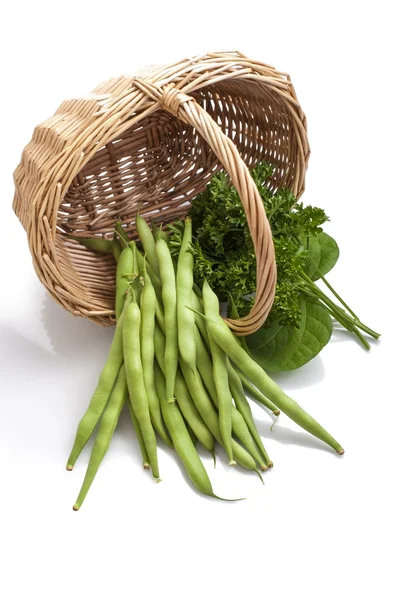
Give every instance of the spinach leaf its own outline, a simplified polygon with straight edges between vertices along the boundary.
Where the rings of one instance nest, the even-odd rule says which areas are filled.
[[[335,265],[339,257],[339,248],[335,240],[325,232],[321,232],[308,238],[308,253],[311,260],[308,260],[304,270],[309,277],[316,282],[322,275],[326,275]],[[307,239],[303,236],[300,240],[307,249]]]
[[[257,332],[245,338],[252,358],[268,371],[287,371],[296,369],[305,364],[317,355],[328,342],[332,333],[332,319],[327,309],[317,300],[301,297],[301,319],[298,327],[292,326],[281,326],[275,321],[267,328],[262,328]]]

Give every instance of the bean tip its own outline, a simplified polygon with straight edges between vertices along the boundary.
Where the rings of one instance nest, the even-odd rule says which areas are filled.
[[[167,402],[167,404],[171,405],[175,403],[175,398],[171,398],[173,399],[169,399]]]
[[[264,486],[265,484],[265,483],[261,474],[258,469],[256,469],[254,470],[257,475],[261,481]]]
[[[68,471],[72,471],[73,469],[73,465],[71,464],[67,464],[66,469]]]
[[[75,510],[75,512],[79,510],[80,507],[76,504],[75,503],[73,507],[72,508],[74,512]]]
[[[229,466],[236,466],[236,464],[237,464],[235,460],[230,460],[229,462]]]
[[[337,452],[339,455],[343,455],[344,454],[344,450],[345,449],[341,448],[337,450]]]
[[[274,415],[278,417],[281,413],[279,409],[278,409],[274,411],[273,414]]]
[[[267,464],[268,469],[274,468],[273,467],[274,465],[272,461],[270,460]]]
[[[143,463],[143,467],[145,470],[149,470],[151,468],[149,463]]]
[[[160,483],[162,481],[160,477],[154,477],[155,484],[156,483]]]
[[[233,498],[235,499],[225,498],[221,497],[215,494],[211,494],[212,497],[222,501],[232,502],[236,502],[244,500],[248,499],[244,497],[242,498]]]
[[[260,467],[261,471],[266,472],[268,469],[269,468],[268,465],[262,464]]]

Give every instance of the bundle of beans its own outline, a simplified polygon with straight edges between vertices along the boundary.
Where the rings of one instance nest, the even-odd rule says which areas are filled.
[[[325,442],[341,455],[343,450],[339,443],[293,400],[286,395],[248,354],[220,315],[218,298],[205,280],[201,292],[193,283],[193,255],[191,251],[192,228],[190,219],[186,218],[184,233],[176,265],[170,254],[168,234],[161,230],[153,232],[139,214],[136,224],[143,252],[126,235],[121,226],[117,225],[113,241],[89,239],[79,241],[97,250],[113,252],[117,261],[116,282],[116,327],[108,358],[88,408],[80,421],[67,467],[70,471],[98,423],[98,429],[84,481],[74,508],[78,510],[83,502],[106,453],[123,407],[127,403],[141,450],[144,468],[151,470],[155,479],[159,480],[156,434],[169,446],[174,448],[195,487],[206,495],[216,497],[209,478],[196,449],[197,442],[214,455],[214,443],[218,443],[224,448],[230,465],[238,464],[258,474],[273,466],[256,428],[247,396],[259,402],[277,416],[282,411],[307,431]]]

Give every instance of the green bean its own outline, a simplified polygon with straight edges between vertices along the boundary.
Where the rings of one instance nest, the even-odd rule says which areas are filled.
[[[144,381],[148,400],[151,419],[155,429],[160,436],[167,445],[171,447],[171,441],[162,419],[159,399],[156,392],[154,378],[154,333],[155,327],[156,297],[154,289],[148,275],[145,270],[144,275],[144,285],[141,298],[141,353]]]
[[[136,250],[139,272],[143,273],[145,269],[149,276],[155,290],[157,298],[161,303],[162,299],[162,289],[161,282],[158,276],[155,274],[150,265],[138,248]]]
[[[165,241],[161,239],[156,241],[156,253],[159,266],[162,285],[162,298],[164,307],[165,317],[166,344],[165,355],[165,363],[167,398],[168,402],[174,402],[174,391],[176,375],[178,364],[178,335],[177,322],[176,293],[175,272],[171,256],[167,245]]]
[[[153,236],[155,241],[157,241],[157,239],[164,239],[168,244],[169,240],[169,236],[168,232],[162,229],[162,224],[158,225],[160,226],[158,228],[154,223],[153,225]]]
[[[280,410],[254,386],[252,382],[239,370],[235,369],[241,380],[243,387],[251,398],[261,404],[267,408],[276,416],[280,416]]]
[[[105,365],[101,373],[97,386],[86,411],[79,423],[73,447],[67,463],[67,470],[72,470],[74,465],[82,450],[91,436],[105,408],[113,388],[123,362],[123,345],[122,341],[123,315],[118,321],[115,330],[108,357]]]
[[[130,284],[131,288],[134,292],[136,297],[136,301],[139,303],[142,291],[140,280],[138,263],[137,258],[137,249],[136,242],[129,242],[129,246],[132,252],[133,260],[133,266],[132,270],[134,276],[132,281]]]
[[[270,469],[273,465],[267,453],[260,437],[253,418],[250,406],[244,392],[241,380],[239,376],[232,366],[228,358],[227,364],[230,388],[234,399],[236,407],[242,416],[249,431],[260,453],[265,464]]]
[[[121,254],[117,264],[116,279],[115,311],[116,319],[118,320],[122,312],[125,300],[126,293],[130,286],[128,278],[125,276],[128,274],[132,274],[133,270],[133,256],[131,248],[127,247],[121,252]]]
[[[245,421],[240,413],[236,411],[234,419],[234,426],[233,431],[238,440],[260,468],[262,471],[266,471],[268,468],[268,466],[258,449],[250,433]],[[236,407],[232,407],[235,409],[236,410]]]
[[[199,286],[194,282],[193,289],[193,291],[198,298],[202,299],[202,292]]]
[[[218,345],[236,365],[260,390],[264,395],[271,399],[276,406],[296,423],[304,429],[330,446],[339,454],[343,454],[344,450],[341,446],[321,425],[306,412],[292,399],[283,392],[279,387],[251,357],[245,351],[237,342],[236,339],[224,321],[220,318],[212,317],[214,318],[207,318],[207,328],[210,335]],[[207,282],[205,281],[203,287],[203,296],[214,294]]]
[[[157,297],[156,298],[156,309],[155,307],[156,320],[164,334],[165,334],[165,319],[162,305],[159,301]]]
[[[117,236],[116,232],[114,232],[112,244],[113,244],[113,254],[116,262],[118,263],[119,258],[121,254],[122,250],[120,243]]]
[[[165,331],[166,333],[165,324],[165,319],[164,310],[162,304],[156,298],[156,320],[158,325],[165,337]]]
[[[214,381],[213,372],[213,366],[204,343],[196,327],[195,336],[197,360],[197,367],[209,395],[213,401],[215,406],[219,407],[218,395]],[[254,441],[243,417],[236,407],[232,405],[232,430],[234,434],[249,453],[260,466],[262,470],[266,470],[267,466]]]
[[[195,321],[196,325],[208,347],[209,347],[209,338],[207,330],[206,320],[198,313],[204,313],[204,309],[203,304],[200,298],[193,291],[191,297],[191,303],[192,309],[198,312],[193,313],[195,314]]]
[[[214,439],[208,428],[205,424],[200,415],[192,399],[182,374],[178,369],[177,373],[175,389],[176,391],[176,396],[179,407],[183,415],[189,424],[197,438],[205,449],[212,453],[214,452]]]
[[[189,434],[192,442],[195,447],[196,447],[198,440],[192,429],[186,420],[184,418],[185,427],[186,427]]]
[[[137,232],[142,243],[145,254],[150,265],[155,274],[158,276],[160,275],[158,261],[156,253],[156,243],[153,236],[152,232],[149,226],[146,221],[145,221],[138,212],[136,219],[136,226]]]
[[[211,351],[212,357],[213,375],[218,401],[219,421],[219,425],[224,447],[227,453],[229,461],[229,465],[234,466],[236,463],[233,458],[232,441],[232,396],[230,390],[227,369],[227,357],[217,345],[211,339]]]
[[[145,444],[144,443],[143,436],[141,431],[140,426],[135,415],[133,411],[131,402],[129,400],[128,405],[130,414],[132,422],[139,444],[142,456],[143,468],[147,470],[150,469],[149,459]]]
[[[213,365],[206,348],[205,343],[212,344],[207,331],[204,333],[203,340],[197,327],[195,327],[194,337],[196,346],[197,366],[201,377],[211,398],[216,406],[219,407],[219,403],[217,391],[214,381],[213,370]],[[263,456],[259,451],[252,437],[245,421],[242,415],[234,405],[231,409],[232,423],[232,431],[258,464],[260,465],[262,470],[266,470],[268,463],[265,463]],[[205,319],[200,318],[205,324]],[[232,401],[232,393],[231,395],[231,403]]]
[[[129,395],[133,410],[140,426],[153,474],[156,479],[159,479],[156,438],[151,422],[148,399],[146,392],[141,357],[140,331],[141,321],[141,316],[139,307],[135,299],[126,307],[124,312],[123,337],[123,347],[126,373],[128,385]]]
[[[232,295],[228,290],[229,301],[230,305],[230,318],[236,320],[240,318],[236,304]],[[244,350],[248,351],[247,342],[246,344],[245,336],[239,336],[235,339],[237,339],[243,348]]]
[[[177,288],[177,308],[178,338],[179,350],[182,357],[193,371],[196,365],[196,353],[194,339],[195,313],[187,307],[190,307],[193,284],[193,255],[191,251],[192,233],[192,224],[191,219],[187,217],[185,220],[185,227],[177,264],[176,286]]]
[[[77,241],[82,245],[89,249],[93,250],[100,253],[113,254],[113,247],[112,240],[107,239],[100,237],[92,237],[84,238],[73,236],[66,236]]]
[[[126,247],[130,242],[131,241],[125,230],[122,225],[121,221],[117,221],[115,225],[115,231],[117,234],[120,241],[122,247]]]
[[[109,448],[112,437],[119,419],[120,414],[127,396],[127,386],[124,365],[122,365],[119,372],[114,388],[111,394],[109,402],[101,418],[98,432],[94,443],[89,462],[83,483],[77,499],[73,507],[75,511],[79,510],[93,482],[101,463]]]
[[[216,440],[223,446],[223,442],[219,428],[219,419],[214,407],[204,387],[197,369],[194,374],[182,359],[180,365],[182,372],[189,390],[197,409],[205,423]],[[262,482],[262,479],[258,471],[257,466],[254,460],[247,451],[234,440],[232,440],[233,455],[238,464],[248,470],[256,472]]]
[[[157,390],[160,399],[163,416],[173,441],[174,447],[178,455],[181,460],[188,475],[195,487],[203,494],[223,500],[225,500],[215,495],[207,473],[193,443],[177,404],[171,404],[167,402],[166,381],[159,367],[156,362],[155,367],[155,378]]]
[[[214,442],[213,437],[200,415],[192,399],[184,379],[180,371],[178,369],[175,384],[175,395],[180,409],[184,417],[194,432],[197,438],[204,447],[212,453],[214,449]],[[154,337],[155,355],[162,372],[165,377],[165,362],[164,358],[165,352],[165,338],[158,324],[155,328]]]
[[[196,437],[205,449],[212,453],[214,452],[214,439],[210,431],[200,415],[192,399],[182,373],[178,370],[176,374],[176,380],[175,385],[176,397],[180,410],[192,429]]]

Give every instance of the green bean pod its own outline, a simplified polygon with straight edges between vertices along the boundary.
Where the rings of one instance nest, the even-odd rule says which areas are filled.
[[[148,400],[151,419],[155,429],[160,436],[167,445],[171,447],[171,441],[162,419],[160,404],[156,391],[154,377],[154,361],[155,355],[154,342],[156,303],[156,297],[154,289],[148,275],[145,270],[144,275],[144,284],[141,299],[141,355],[143,370],[144,381]]]
[[[219,422],[218,415],[204,387],[197,369],[194,374],[182,359],[180,365],[184,378],[197,409],[208,428],[220,445],[223,446],[223,443],[219,427]],[[238,464],[245,468],[256,473],[262,479],[258,471],[256,463],[247,451],[239,444],[234,440],[232,440],[233,455]]]
[[[140,426],[134,413],[131,402],[129,400],[128,406],[132,423],[136,434],[141,452],[142,458],[143,468],[147,470],[150,469],[149,459],[146,447],[144,442],[143,437]]]
[[[157,480],[159,477],[156,438],[151,421],[148,400],[144,380],[141,356],[140,331],[141,321],[140,308],[135,300],[126,307],[124,312],[123,337],[123,348],[127,380],[130,399],[134,413],[140,426],[153,474]]]
[[[229,301],[230,307],[230,318],[235,320],[240,318],[236,304],[232,295],[228,290]],[[248,347],[245,338],[245,336],[239,336],[235,338],[237,339],[237,340],[243,348],[245,350],[248,352]]]
[[[187,217],[185,220],[185,227],[178,259],[177,266],[176,282],[177,290],[177,311],[178,333],[178,341],[180,354],[187,364],[194,370],[196,365],[196,352],[194,340],[195,314],[189,307],[191,306],[191,297],[193,289],[193,254],[191,253],[192,231],[192,224],[191,219]]]
[[[121,254],[117,264],[116,277],[115,313],[117,321],[119,318],[123,309],[127,291],[130,287],[129,280],[125,275],[133,273],[133,254],[131,248],[125,247]]]
[[[190,426],[185,419],[185,425],[192,441],[193,445],[196,447],[198,440]]]
[[[118,239],[116,232],[114,232],[112,244],[113,249],[113,253],[115,261],[118,263],[122,250],[122,248]]]
[[[182,374],[179,369],[177,373],[175,391],[176,389],[176,396],[179,407],[184,417],[193,431],[196,437],[205,449],[212,453],[214,452],[214,439],[211,433],[201,417],[192,399]]]
[[[139,273],[144,273],[145,269],[149,277],[155,290],[156,295],[159,302],[162,302],[162,290],[161,281],[159,277],[155,274],[150,265],[138,248],[136,246],[136,252],[138,264]]]
[[[196,295],[194,291],[192,291],[191,298],[191,306],[193,310],[198,311],[195,313],[195,321],[196,325],[208,347],[209,347],[209,336],[207,331],[207,327],[205,318],[200,315],[204,313],[204,307],[202,302],[200,298]]]
[[[165,359],[166,386],[168,399],[168,402],[174,402],[174,392],[179,353],[178,347],[177,307],[175,273],[173,263],[168,247],[165,241],[161,239],[156,241],[156,253],[159,266],[162,285],[162,298],[164,307],[166,340]]]
[[[245,395],[240,377],[234,369],[228,358],[228,372],[230,389],[237,409],[242,416],[263,460],[265,465],[270,469],[273,465],[273,464],[269,457],[261,439],[254,421],[249,403]]]
[[[140,280],[139,269],[137,257],[137,249],[136,242],[132,241],[133,242],[129,242],[129,247],[132,251],[133,263],[132,271],[134,276],[131,282],[130,281],[130,286],[134,293],[136,298],[137,303],[139,304],[142,291],[142,288]]]
[[[159,239],[163,239],[167,244],[169,241],[169,236],[168,232],[162,229],[162,224],[161,224],[157,227],[154,223],[153,225],[153,235],[155,242]]]
[[[201,336],[196,328],[195,336],[196,344],[197,362],[198,370],[210,397],[218,409],[219,403],[217,391],[214,380],[213,373],[213,366]],[[236,407],[232,405],[232,430],[234,434],[263,471],[267,469],[267,465],[257,447],[252,437],[245,421],[243,417]]]
[[[102,461],[108,450],[121,412],[127,396],[127,386],[124,365],[122,365],[119,372],[115,386],[111,394],[109,402],[101,418],[98,432],[93,447],[83,483],[77,499],[73,507],[75,511],[79,510],[93,482]]]
[[[155,379],[158,394],[160,398],[162,414],[173,441],[174,447],[189,477],[196,488],[205,495],[224,500],[215,495],[210,480],[202,462],[197,452],[177,404],[171,404],[167,402],[166,381],[159,366],[155,363]]]
[[[123,248],[129,245],[130,241],[131,241],[125,230],[122,225],[121,221],[117,221],[115,225],[115,231],[121,244]]]
[[[204,333],[204,337],[201,336],[196,325],[195,330],[195,338],[197,361],[197,368],[208,392],[215,405],[219,408],[219,400],[213,372],[214,368],[206,348],[206,340],[210,346],[212,343],[207,332]],[[259,450],[242,415],[235,406],[231,406],[232,430],[241,443],[260,466],[262,470],[266,470],[268,462],[265,462],[263,454]],[[230,388],[230,397],[232,403],[232,391]],[[228,359],[227,362],[226,366],[228,367]],[[204,322],[204,318],[200,317]]]
[[[240,378],[244,389],[251,398],[261,404],[267,408],[276,416],[280,416],[280,410],[254,386],[254,385],[239,369],[235,368],[235,370]]]
[[[165,320],[163,308],[157,297],[156,298],[156,306],[155,310],[156,320],[165,336]]]
[[[227,357],[221,350],[217,344],[210,340],[211,344],[213,375],[218,402],[219,421],[219,425],[224,447],[227,453],[230,465],[233,466],[237,463],[233,460],[232,440],[232,397],[230,389],[227,368]]]
[[[113,245],[112,240],[107,239],[100,237],[92,237],[84,238],[72,236],[68,236],[69,238],[79,242],[79,243],[87,248],[95,251],[100,253],[111,254],[113,253]]]
[[[207,328],[209,333],[215,342],[228,356],[236,365],[254,384],[264,395],[271,399],[276,406],[296,423],[311,434],[320,439],[330,446],[339,454],[343,454],[344,450],[338,442],[312,417],[300,407],[298,403],[285,394],[279,387],[251,357],[246,352],[237,342],[235,337],[230,330],[222,318],[212,317],[214,318],[207,318]],[[215,295],[205,280],[203,287],[203,297],[208,296]]]
[[[73,447],[67,462],[67,470],[72,470],[77,459],[90,437],[98,422],[106,406],[115,382],[123,362],[123,341],[122,337],[123,323],[123,315],[118,321],[115,330],[108,357],[105,365],[101,373],[97,386],[86,411],[79,423]]]
[[[136,219],[136,226],[137,232],[142,243],[145,254],[148,261],[152,269],[157,276],[160,276],[158,261],[156,253],[156,243],[153,236],[151,229],[147,223],[138,212]]]
[[[189,397],[194,400],[194,404],[198,411],[202,420],[217,441],[223,446],[223,443],[219,428],[218,417],[203,386],[196,367],[197,378],[189,376],[190,367],[180,358],[180,366],[186,387],[189,379],[191,385],[189,393]],[[234,458],[244,468],[258,472],[256,465],[253,459],[246,450],[241,447],[235,440],[232,440]],[[199,362],[204,358],[204,351],[207,358],[207,362],[203,361],[205,365],[205,370],[209,375],[213,386],[215,398],[216,395],[212,372],[212,365],[200,335],[196,327],[195,328],[196,352],[198,352]],[[156,326],[155,337],[155,345],[157,358],[163,356],[165,345]],[[160,330],[165,332],[165,325],[163,313],[161,309],[157,316],[157,320]],[[183,391],[179,395],[180,399],[185,397]],[[160,358],[161,367],[163,370],[163,360]],[[179,370],[177,376],[179,379]],[[233,411],[237,410],[233,407]]]
[[[250,455],[255,461],[262,471],[266,471],[268,467],[267,464],[259,451],[242,416],[237,410],[235,406],[233,408],[233,422],[234,426],[232,427],[234,434],[242,445]]]
[[[175,384],[175,395],[180,409],[185,419],[193,431],[196,437],[205,448],[212,453],[214,449],[214,440],[212,435],[200,415],[191,397],[184,379],[180,371],[178,369]],[[165,337],[162,332],[160,327],[156,324],[154,335],[155,354],[158,364],[165,377],[165,362],[164,358],[165,352]]]

